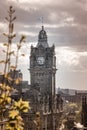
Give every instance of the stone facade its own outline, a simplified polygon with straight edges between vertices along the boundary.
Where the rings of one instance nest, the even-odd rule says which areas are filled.
[[[30,77],[31,85],[28,95],[29,93],[29,98],[31,109],[30,115],[34,115],[34,118],[37,123],[35,123],[40,125],[36,125],[37,130],[57,130],[59,124],[59,120],[61,116],[62,113],[63,101],[60,95],[56,95],[55,88],[55,83],[56,67],[56,61],[55,50],[55,46],[49,47],[47,39],[47,37],[46,30],[45,32],[43,25],[42,28],[40,32],[39,33],[38,38],[38,42],[36,47],[31,46],[30,61]],[[40,115],[37,117],[36,113],[39,112]],[[24,116],[24,120],[28,119],[27,118],[27,116]],[[31,130],[34,130],[34,128],[31,128]],[[26,124],[25,125],[26,127]]]
[[[43,26],[42,25],[42,29],[39,33],[38,38],[38,43],[36,47],[31,46],[30,62],[30,69],[31,83],[32,87],[34,84],[38,84],[38,85],[40,89],[41,93],[45,94],[49,93],[49,94],[53,93],[51,94],[55,94],[55,80],[56,68],[56,64],[55,49],[54,45],[51,47],[49,47],[47,40],[47,36]]]
[[[82,99],[82,111],[81,115],[82,125],[87,128],[87,97],[85,95]]]

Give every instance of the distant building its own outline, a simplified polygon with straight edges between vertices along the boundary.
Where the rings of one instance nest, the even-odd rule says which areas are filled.
[[[82,122],[82,125],[87,128],[87,96],[83,96],[82,101],[82,108],[81,117],[82,121],[81,119]]]
[[[8,85],[14,88],[14,90],[13,90],[11,95],[13,99],[14,98],[16,100],[17,100],[21,97],[23,97],[23,99],[27,99],[28,97],[26,94],[26,93],[30,88],[29,83],[28,85],[28,81],[23,81],[23,75],[21,71],[22,70],[10,70],[6,79],[3,75],[0,75],[0,83],[3,83],[4,82]]]
[[[42,26],[42,28],[40,32],[39,31],[38,39],[38,43],[36,47],[31,46],[30,62],[30,76],[31,86],[36,85],[34,84],[38,84],[39,88],[40,88],[40,92],[43,94],[51,94],[51,92],[54,96],[55,92],[55,81],[56,69],[57,71],[56,66],[56,61],[55,52],[55,48],[54,44],[52,47],[49,47],[47,39],[47,35],[45,29],[44,31],[44,26]]]
[[[82,100],[82,97],[87,95],[87,91],[81,90],[67,89],[63,89],[59,88],[58,90],[58,94],[62,94],[61,95],[64,100],[69,102],[81,104]]]
[[[31,109],[30,114],[34,116],[37,122],[37,118],[40,118],[40,121],[43,122],[39,124],[39,126],[36,125],[37,129],[40,130],[54,130],[58,128],[59,120],[60,119],[63,107],[62,108],[63,102],[63,101],[61,97],[62,96],[56,95],[55,83],[56,70],[56,61],[55,50],[55,46],[49,47],[47,39],[47,35],[43,25],[42,28],[40,32],[39,33],[38,38],[38,42],[36,47],[31,46],[30,63],[30,79],[31,83],[29,93],[29,98]],[[29,115],[26,115],[25,117],[24,115],[25,127],[26,127],[26,120],[28,119],[29,122],[32,122],[26,117]],[[37,117],[36,113],[39,112],[40,112],[40,116],[38,117]],[[29,128],[25,128],[27,130],[31,127],[29,125]],[[33,128],[31,128],[31,130],[36,130]],[[31,120],[33,120],[32,117],[31,115]],[[33,124],[32,126],[34,126]]]

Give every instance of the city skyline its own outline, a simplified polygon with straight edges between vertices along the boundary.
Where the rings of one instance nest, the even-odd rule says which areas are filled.
[[[32,45],[36,46],[36,45],[38,41],[38,34],[41,29],[42,23],[40,19],[43,15],[43,24],[48,37],[48,42],[49,46],[55,45],[55,51],[57,63],[56,64],[58,71],[57,69],[56,80],[56,86],[61,88],[82,89],[87,89],[87,37],[87,2],[86,0],[80,1],[82,0],[54,0],[56,1],[50,0],[43,0],[43,2],[39,0],[1,0],[0,7],[0,43],[6,42],[6,39],[2,34],[8,30],[7,25],[8,23],[4,20],[7,15],[7,11],[10,5],[12,5],[15,10],[15,14],[17,18],[14,23],[15,28],[14,29],[14,30],[17,35],[17,36],[14,41],[13,48],[15,48],[15,43],[17,43],[20,38],[22,34],[26,35],[26,42],[23,46],[21,50],[21,53],[25,53],[25,57],[20,57],[19,60],[19,67],[23,73],[24,77],[24,81],[29,79],[29,71],[28,73],[29,64],[30,46]],[[3,48],[2,44],[0,44],[1,57],[3,57],[3,51],[2,53]]]

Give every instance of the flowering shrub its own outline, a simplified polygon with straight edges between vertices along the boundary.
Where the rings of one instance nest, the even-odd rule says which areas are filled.
[[[17,45],[16,55],[15,52],[11,50],[12,40],[12,39],[17,35],[13,33],[13,30],[14,26],[13,21],[17,18],[12,16],[15,11],[11,5],[9,8],[8,14],[9,13],[8,17],[4,18],[10,23],[8,25],[9,29],[8,34],[5,34],[4,32],[4,37],[5,35],[8,39],[8,43],[4,43],[3,46],[7,47],[3,51],[5,54],[5,60],[0,60],[0,64],[4,64],[4,71],[2,75],[0,76],[2,76],[2,80],[0,82],[0,120],[1,124],[0,129],[3,130],[23,130],[23,126],[24,126],[23,120],[21,114],[21,113],[26,112],[30,109],[29,104],[29,102],[25,101],[22,100],[22,98],[18,101],[13,100],[11,97],[11,95],[14,90],[12,86],[14,85],[12,84],[16,84],[16,85],[20,84],[21,80],[20,78],[16,78],[15,80],[15,75],[14,73],[14,77],[11,77],[9,73],[9,72],[11,68],[14,72],[17,68],[18,60],[19,55],[18,55],[22,45],[22,42],[25,42],[25,35],[21,36],[19,43]],[[11,65],[11,56],[14,55],[15,55],[15,65]],[[5,125],[3,128],[3,125],[5,121]],[[24,56],[24,54],[21,55]]]

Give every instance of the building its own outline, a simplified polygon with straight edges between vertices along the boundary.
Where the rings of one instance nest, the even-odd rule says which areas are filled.
[[[9,85],[9,86],[14,88],[14,89],[11,94],[11,97],[16,100],[18,100],[21,96],[24,100],[28,99],[29,95],[28,97],[28,92],[30,88],[30,84],[29,86],[28,81],[24,81],[23,79],[23,75],[21,71],[22,70],[13,70],[11,69],[8,74],[8,77],[6,78],[5,79],[4,75],[0,75],[0,83],[3,83],[4,82]]]
[[[86,127],[87,130],[87,97],[85,96],[83,96],[82,101],[82,107],[81,118],[82,124],[85,128]]]
[[[73,103],[78,103],[76,104],[81,105],[82,101],[82,98],[85,96],[87,96],[87,90],[82,90],[68,89],[60,89],[59,87],[58,92],[59,95],[60,93],[65,102],[68,102],[66,101]]]
[[[45,29],[44,31],[44,26],[42,26],[42,28],[40,32],[39,33],[38,38],[38,42],[36,47],[31,46],[30,62],[30,70],[31,82],[31,86],[35,85],[33,84],[38,84],[41,93],[45,94],[49,93],[50,94],[52,93],[54,96],[55,92],[55,80],[56,68],[56,64],[55,49],[54,45],[51,47],[49,47],[47,39],[47,35]]]
[[[30,103],[31,109],[31,110],[28,114],[24,114],[23,116],[25,123],[25,129],[28,130],[28,129],[35,130],[34,125],[35,124],[30,125],[30,126],[26,124],[27,120],[29,122],[33,121],[35,118],[35,121],[41,121],[36,123],[40,125],[36,125],[36,129],[41,130],[57,130],[59,124],[59,120],[61,116],[62,111],[63,101],[60,95],[56,94],[55,84],[56,68],[56,61],[55,50],[55,46],[49,47],[49,43],[48,45],[46,30],[45,32],[44,26],[42,26],[41,30],[39,33],[38,38],[38,42],[36,47],[31,46],[30,61],[30,80],[31,82],[30,89],[28,92],[28,98]],[[40,115],[38,117],[37,115],[38,111]],[[31,115],[31,118],[28,118],[28,115]],[[30,124],[32,123],[28,123]],[[26,127],[27,125],[27,129]]]

